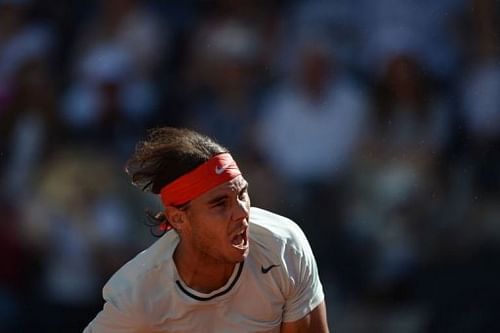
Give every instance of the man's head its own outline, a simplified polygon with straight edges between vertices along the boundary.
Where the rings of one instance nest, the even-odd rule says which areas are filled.
[[[137,145],[136,150],[131,159],[127,162],[126,171],[129,175],[134,185],[138,186],[144,191],[149,191],[155,194],[160,194],[161,190],[168,184],[204,163],[214,156],[223,153],[228,153],[227,149],[208,137],[194,131],[186,129],[180,129],[168,127],[164,127],[151,130],[147,139]]]
[[[171,128],[160,128],[152,131],[147,139],[138,145],[135,153],[127,164],[126,171],[131,177],[134,184],[145,190],[161,195],[165,208],[164,215],[172,227],[180,234],[182,246],[188,249],[194,255],[202,255],[205,259],[220,262],[238,262],[244,259],[248,252],[248,216],[250,208],[250,201],[247,191],[248,184],[241,175],[235,163],[225,148],[209,138],[191,130]]]

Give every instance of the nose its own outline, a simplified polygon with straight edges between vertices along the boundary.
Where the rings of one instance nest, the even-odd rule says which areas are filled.
[[[244,220],[248,218],[249,214],[249,203],[245,200],[237,200],[237,202],[233,211],[233,219],[237,221]]]

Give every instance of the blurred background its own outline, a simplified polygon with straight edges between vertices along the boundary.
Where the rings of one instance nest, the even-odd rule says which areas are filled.
[[[500,332],[500,65],[500,1],[488,0],[288,0],[139,1],[135,0],[79,1],[0,0],[0,332],[80,332],[102,307],[101,288],[115,270],[155,240],[146,224],[145,209],[161,210],[159,199],[130,186],[122,167],[148,128],[168,125],[194,128],[215,138],[231,150],[249,182],[253,204],[286,215],[302,225],[314,249],[327,296],[330,326],[336,332],[370,333],[453,332]]]

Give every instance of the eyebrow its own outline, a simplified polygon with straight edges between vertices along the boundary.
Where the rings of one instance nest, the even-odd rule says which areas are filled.
[[[227,199],[230,196],[227,194],[222,194],[212,199],[207,202],[208,205],[211,205],[223,200]],[[243,192],[247,190],[248,190],[248,184],[247,182],[238,193],[238,195]]]
[[[208,201],[207,204],[210,205],[214,204],[220,201],[224,200],[228,198],[228,195],[227,194],[223,194],[221,195],[220,195]]]

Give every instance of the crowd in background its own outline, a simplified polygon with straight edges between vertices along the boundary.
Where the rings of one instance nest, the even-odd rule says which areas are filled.
[[[131,186],[122,168],[147,129],[165,125],[194,128],[213,137],[231,150],[249,182],[253,204],[289,216],[302,226],[313,246],[326,292],[330,326],[337,332],[369,333],[458,332],[492,332],[500,329],[500,175],[500,2],[492,0],[275,0],[151,1],[129,0],[82,1],[0,0],[0,332],[80,332],[102,306],[101,287],[116,269],[155,240],[147,225],[144,209],[161,210],[160,200]]]

